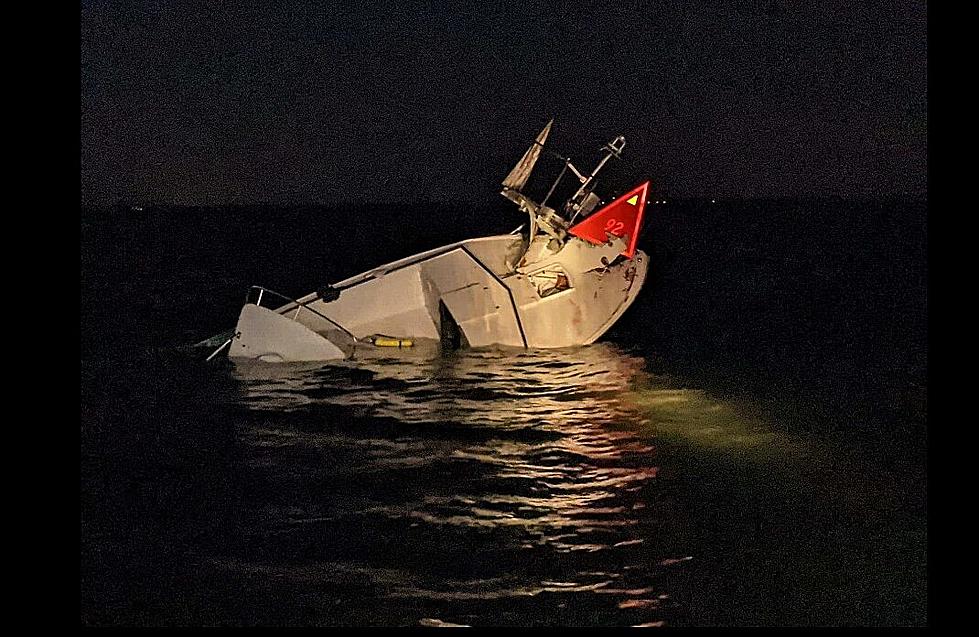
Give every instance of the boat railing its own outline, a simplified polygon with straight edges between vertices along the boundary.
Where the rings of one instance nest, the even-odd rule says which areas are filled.
[[[267,288],[253,285],[249,289],[246,295],[245,304],[251,303],[263,308],[262,302],[269,297],[280,299],[286,302],[284,306],[267,308],[298,322],[301,311],[307,311],[326,321],[347,335],[353,340],[357,340],[353,334],[339,323],[311,307],[306,303]]]

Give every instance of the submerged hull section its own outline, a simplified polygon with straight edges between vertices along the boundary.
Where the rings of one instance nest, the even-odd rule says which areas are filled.
[[[343,359],[358,347],[374,347],[364,341],[376,335],[439,342],[444,347],[468,346],[472,347],[501,346],[552,348],[589,344],[600,338],[633,302],[647,276],[648,258],[639,250],[629,259],[620,258],[625,243],[611,235],[608,243],[595,245],[577,238],[553,249],[546,236],[539,236],[529,243],[522,235],[502,235],[464,241],[397,261],[335,284],[342,294],[334,300],[324,302],[314,293],[271,311],[249,303],[243,310],[236,330],[240,335],[229,351],[230,357],[289,361]]]
[[[344,358],[346,354],[342,349],[324,336],[315,332],[307,326],[284,315],[254,304],[245,304],[239,317],[237,330],[239,337],[232,342],[229,356],[241,358],[252,358],[267,362],[327,360]]]

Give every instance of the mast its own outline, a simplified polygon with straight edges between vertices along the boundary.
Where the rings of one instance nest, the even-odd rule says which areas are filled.
[[[530,219],[529,234],[530,240],[532,242],[537,230],[537,217],[540,206],[522,192],[537,161],[548,136],[554,120],[552,118],[538,135],[535,141],[527,150],[521,159],[502,182],[503,189],[501,194],[519,205],[521,209],[529,214]]]
[[[571,223],[581,213],[590,194],[593,187],[594,180],[597,175],[611,157],[620,158],[621,154],[624,149],[626,142],[624,136],[620,135],[614,139],[603,147],[607,152],[606,156],[602,158],[598,164],[576,192],[569,200],[566,208],[567,212],[572,212]]]
[[[504,195],[506,190],[511,190],[519,192],[523,189],[540,155],[541,150],[548,136],[553,122],[552,118],[541,132],[540,132],[535,141],[527,150],[520,161],[511,171],[507,176],[502,183],[504,190]]]
[[[624,136],[618,136],[601,148],[607,152],[587,177],[572,164],[570,159],[556,155],[564,161],[564,166],[556,180],[549,190],[542,203],[538,204],[522,192],[540,155],[553,123],[551,119],[507,176],[502,183],[503,188],[501,194],[520,206],[521,210],[527,212],[530,217],[529,239],[531,243],[539,229],[562,243],[567,237],[567,229],[580,214],[588,214],[598,203],[598,196],[593,193],[596,177],[611,157],[619,158],[626,144]],[[571,215],[570,220],[546,205],[549,199],[569,168],[581,185],[572,197],[567,200],[563,207],[564,212]]]

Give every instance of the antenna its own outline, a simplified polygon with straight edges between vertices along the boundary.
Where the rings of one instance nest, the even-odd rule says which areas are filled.
[[[578,190],[568,201],[566,208],[567,212],[575,211],[571,218],[571,223],[581,213],[585,203],[594,186],[593,182],[596,176],[611,157],[615,156],[618,160],[625,147],[626,141],[624,136],[620,135],[601,148],[607,152],[607,156],[603,157],[589,176],[582,184]]]

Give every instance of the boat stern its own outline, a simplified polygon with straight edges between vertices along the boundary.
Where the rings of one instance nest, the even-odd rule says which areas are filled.
[[[229,358],[248,359],[255,359],[267,362],[295,362],[345,359],[347,355],[343,349],[320,334],[315,332],[305,325],[287,316],[259,305],[248,303],[242,308],[236,328],[237,336],[231,344],[228,354]]]

